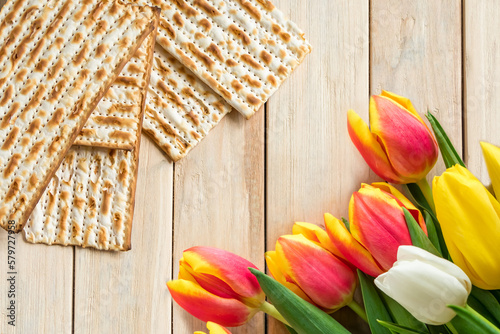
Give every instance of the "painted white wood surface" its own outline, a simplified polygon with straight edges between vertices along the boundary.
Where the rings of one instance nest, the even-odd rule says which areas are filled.
[[[188,157],[174,165],[145,137],[142,141],[140,166],[131,252],[124,255],[63,247],[26,244],[19,235],[16,243],[17,281],[17,327],[7,326],[7,234],[0,230],[0,333],[169,333],[182,334],[204,329],[203,325],[171,302],[165,283],[177,275],[178,263],[184,249],[196,245],[208,245],[228,249],[247,258],[264,269],[263,251],[273,249],[277,236],[290,233],[293,222],[298,220],[321,224],[323,211],[345,216],[350,195],[361,183],[376,180],[348,139],[345,112],[352,107],[367,120],[368,96],[387,89],[409,97],[421,113],[428,109],[436,114],[473,171],[487,184],[488,179],[478,142],[484,139],[500,146],[500,96],[500,49],[499,30],[500,2],[493,0],[479,2],[468,0],[458,0],[387,1],[377,0],[331,1],[275,0],[276,4],[303,29],[314,48],[313,52],[261,111],[248,121],[235,112],[226,117]],[[264,333],[264,317],[258,315],[247,326],[236,329],[232,333]],[[335,316],[359,334],[365,332],[350,311],[342,311]],[[269,320],[267,333],[284,333],[281,325]],[[443,171],[440,163],[433,173]]]

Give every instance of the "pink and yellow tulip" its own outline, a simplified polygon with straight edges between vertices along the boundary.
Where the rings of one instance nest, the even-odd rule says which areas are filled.
[[[380,177],[389,182],[399,184],[414,183],[424,178],[437,161],[438,153],[437,143],[430,131],[418,114],[409,99],[397,95],[384,90],[380,95],[371,96],[369,112],[370,127],[352,110],[348,110],[348,131],[352,141],[371,169]]]
[[[209,334],[231,334],[231,332],[226,328],[213,322],[209,322],[211,321],[207,322],[207,329],[209,330]],[[196,334],[206,334],[206,333],[199,331],[197,331],[193,333]]]
[[[167,286],[174,300],[183,308],[194,316],[203,321],[213,321],[221,325],[230,327],[242,325],[251,319],[265,300],[265,296],[258,283],[257,279],[249,272],[248,267],[256,268],[252,263],[232,253],[219,249],[207,247],[194,247],[185,251],[180,262],[179,279],[168,282]]]
[[[345,258],[343,255],[336,247],[330,239],[326,231],[322,228],[317,225],[305,222],[297,222],[293,225],[292,232],[295,235],[302,234],[305,238],[313,242],[319,246],[324,248],[336,256],[345,260]]]
[[[374,183],[371,185],[363,184],[359,191],[353,194],[349,206],[350,233],[341,221],[329,214],[325,214],[325,222],[327,231],[333,243],[348,261],[367,274],[375,277],[390,269],[396,260],[398,247],[402,245],[412,245],[411,239],[402,208],[404,207],[412,214],[423,230],[427,232],[424,219],[419,210],[405,197],[398,190],[386,183]]]
[[[353,269],[347,264],[316,242],[309,240],[302,234],[281,236],[276,243],[276,249],[266,253],[266,262],[273,277],[278,281],[305,300],[330,313],[350,303],[357,283],[357,277]]]

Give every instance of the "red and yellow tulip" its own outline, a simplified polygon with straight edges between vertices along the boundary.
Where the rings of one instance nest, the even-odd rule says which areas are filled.
[[[257,279],[249,272],[248,267],[256,268],[252,263],[236,255],[226,251],[209,247],[194,247],[185,251],[180,262],[179,279],[168,282],[167,286],[174,300],[183,308],[194,316],[203,321],[213,321],[221,325],[230,327],[242,325],[252,318],[264,301],[265,296],[258,283]]]
[[[213,322],[209,322],[211,321],[207,322],[207,329],[209,330],[209,334],[231,334],[231,332],[226,328]],[[197,331],[193,333],[196,334],[206,334],[206,333],[199,331]]]
[[[303,234],[281,236],[277,241],[275,251],[266,252],[266,261],[271,273],[274,278],[302,298],[307,301],[330,313],[351,302],[357,282],[357,277],[353,269],[343,260],[337,257],[318,243],[307,239]],[[301,229],[305,225],[300,225],[295,229]]]
[[[369,113],[370,127],[352,110],[348,110],[348,131],[352,141],[371,169],[380,177],[389,182],[399,184],[414,183],[424,178],[437,161],[438,153],[437,143],[430,131],[418,114],[409,99],[397,95],[384,90],[380,95],[371,96]]]
[[[348,261],[367,274],[375,277],[390,269],[397,258],[397,250],[400,245],[412,245],[411,239],[402,208],[405,207],[413,216],[426,233],[425,222],[421,213],[410,201],[395,188],[386,183],[374,183],[371,185],[363,184],[359,191],[352,195],[349,208],[350,231],[348,231],[344,224],[330,214],[325,214],[325,222],[327,231],[333,243]]]
[[[326,231],[322,228],[317,225],[305,222],[297,222],[293,225],[292,232],[295,235],[302,234],[304,237],[327,250],[336,256],[340,258],[345,259],[343,255],[336,247],[330,239]]]

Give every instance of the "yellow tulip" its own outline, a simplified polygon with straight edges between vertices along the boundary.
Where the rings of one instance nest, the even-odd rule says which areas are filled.
[[[493,189],[497,198],[500,196],[500,148],[493,145],[485,142],[481,142],[481,146],[488,171],[492,183]]]
[[[433,178],[433,192],[436,208],[437,217],[441,225],[445,241],[452,259],[470,278],[473,284],[480,288],[491,290],[500,288],[500,204],[495,198],[470,171],[458,164],[446,170],[441,176]],[[487,161],[491,158],[485,155]]]

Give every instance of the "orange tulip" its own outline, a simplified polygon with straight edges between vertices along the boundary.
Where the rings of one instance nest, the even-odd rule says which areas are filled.
[[[352,141],[369,166],[380,177],[389,182],[399,184],[414,183],[424,178],[436,163],[438,155],[438,148],[436,140],[416,111],[409,99],[397,95],[384,90],[380,95],[371,96],[369,113],[370,127],[352,110],[348,110],[348,131]]]
[[[325,222],[327,231],[333,243],[348,261],[367,274],[375,277],[390,269],[397,258],[397,250],[400,245],[412,245],[411,239],[402,208],[404,207],[412,214],[423,230],[427,232],[423,216],[415,206],[395,188],[386,183],[375,183],[371,185],[363,184],[360,190],[352,195],[349,207],[350,233],[342,222],[329,214],[325,214]]]

